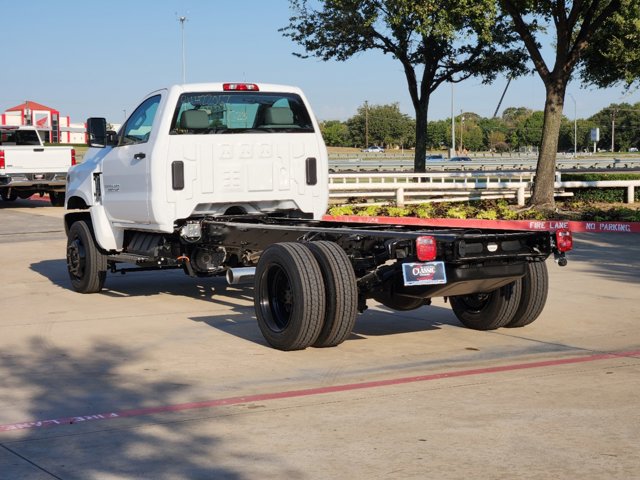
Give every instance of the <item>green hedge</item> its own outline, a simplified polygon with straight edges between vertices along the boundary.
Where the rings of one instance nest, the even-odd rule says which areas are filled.
[[[452,203],[428,203],[401,208],[393,205],[379,206],[375,205],[365,206],[346,205],[334,206],[329,209],[328,214],[337,216],[344,215],[374,216],[434,218],[480,219],[495,220],[534,220],[561,219],[581,221],[616,221],[633,222],[640,221],[640,210],[635,210],[627,207],[599,208],[580,200],[573,199],[558,203],[558,210],[553,212],[543,212],[532,209],[526,209],[510,204],[505,200],[492,200]]]

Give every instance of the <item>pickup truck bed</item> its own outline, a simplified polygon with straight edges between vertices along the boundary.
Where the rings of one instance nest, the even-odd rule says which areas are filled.
[[[75,162],[75,151],[70,147],[64,147],[44,146],[36,130],[25,127],[15,129],[6,128],[0,129],[0,195],[4,201],[11,201],[17,198],[27,198],[37,193],[49,195],[52,205],[63,206],[67,171]]]

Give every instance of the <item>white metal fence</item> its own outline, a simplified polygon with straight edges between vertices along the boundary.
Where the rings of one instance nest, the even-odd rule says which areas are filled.
[[[333,173],[329,175],[329,187],[330,197],[335,203],[349,201],[350,203],[367,205],[394,202],[399,206],[421,203],[451,201],[463,201],[483,199],[516,198],[518,205],[524,205],[527,197],[531,195],[535,171],[523,171],[521,172],[487,172],[409,173]],[[567,192],[566,188],[605,188],[609,187],[626,188],[626,203],[634,203],[635,187],[640,187],[640,180],[608,181],[574,181],[562,182],[561,173],[556,172],[556,196],[572,196],[573,192]]]

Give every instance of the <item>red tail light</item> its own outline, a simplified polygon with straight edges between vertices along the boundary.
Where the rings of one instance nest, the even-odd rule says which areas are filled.
[[[560,229],[555,232],[556,242],[556,248],[561,252],[565,252],[569,251],[573,248],[573,244],[572,235],[571,231],[564,229]]]
[[[5,154],[4,150],[0,150],[0,169],[5,169]]]
[[[259,91],[259,87],[255,84],[245,83],[227,83],[223,84],[223,91]]]
[[[76,153],[75,149],[71,149],[71,164],[72,166],[76,165]]]
[[[437,244],[436,239],[432,236],[421,236],[416,239],[416,252],[417,256],[420,261],[430,261],[435,259],[437,255]]]

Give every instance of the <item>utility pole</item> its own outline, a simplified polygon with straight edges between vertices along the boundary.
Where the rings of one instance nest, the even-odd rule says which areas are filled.
[[[615,144],[615,120],[616,114],[618,110],[613,108],[612,113],[612,125],[611,144],[611,151],[612,153],[616,150],[614,150]]]
[[[463,133],[464,123],[465,117],[463,116],[463,112],[461,108],[460,113],[460,153],[462,153],[463,149]]]
[[[365,101],[365,143],[364,148],[368,148],[369,146],[369,131],[368,110],[368,101]]]
[[[574,148],[573,157],[575,158],[577,154],[577,104],[575,99],[571,93],[567,93],[572,100],[574,104]]]

